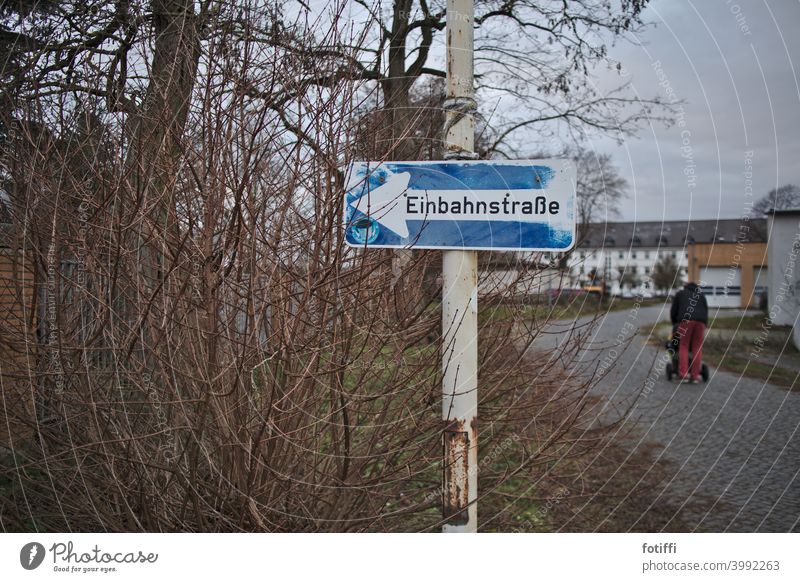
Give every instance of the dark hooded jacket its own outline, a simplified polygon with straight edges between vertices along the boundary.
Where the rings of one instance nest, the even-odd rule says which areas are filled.
[[[700,288],[695,283],[689,282],[684,288],[677,292],[672,302],[671,309],[671,320],[674,325],[684,320],[701,322],[707,325],[708,321],[708,307],[706,299]]]

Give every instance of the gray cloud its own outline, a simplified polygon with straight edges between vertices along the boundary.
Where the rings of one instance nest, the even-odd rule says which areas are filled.
[[[648,19],[657,24],[635,39],[639,45],[618,44],[609,55],[624,64],[633,89],[644,98],[658,94],[667,99],[666,83],[684,103],[685,126],[645,128],[636,139],[627,139],[620,147],[610,139],[597,139],[592,145],[602,151],[611,151],[631,184],[631,194],[622,211],[625,219],[729,218],[743,215],[748,205],[774,187],[791,182],[800,184],[800,90],[799,86],[800,44],[796,31],[800,21],[800,2],[768,3],[744,0],[708,2],[660,1],[647,8]],[[745,191],[745,157],[752,150],[752,197]],[[620,80],[610,73],[600,76],[597,83],[604,88]],[[693,162],[694,182],[684,174]],[[653,63],[660,63],[661,80]]]

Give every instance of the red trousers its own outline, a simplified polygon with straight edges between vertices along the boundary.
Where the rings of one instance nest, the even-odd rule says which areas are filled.
[[[688,321],[684,320],[680,322],[676,333],[679,337],[678,372],[680,378],[686,378],[688,370],[689,351],[693,354],[692,360],[691,379],[698,379],[701,373],[702,357],[702,345],[704,337],[705,327],[704,323],[696,321]]]

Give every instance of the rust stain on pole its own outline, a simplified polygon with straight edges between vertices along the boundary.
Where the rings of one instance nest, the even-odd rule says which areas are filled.
[[[443,432],[443,498],[442,502],[443,516],[450,525],[463,525],[468,523],[469,487],[468,483],[470,438],[470,433],[465,430],[463,421],[453,421],[446,426]]]

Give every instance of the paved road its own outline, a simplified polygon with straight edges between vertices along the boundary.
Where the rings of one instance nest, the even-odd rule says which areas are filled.
[[[737,375],[713,370],[709,383],[693,385],[667,382],[663,370],[665,351],[648,344],[645,337],[656,321],[668,319],[668,314],[662,307],[646,307],[638,310],[611,312],[592,330],[588,330],[589,341],[581,356],[583,362],[607,373],[595,389],[609,402],[601,414],[604,419],[619,418],[620,410],[633,406],[618,433],[633,433],[629,446],[633,449],[654,442],[662,447],[660,455],[673,468],[658,497],[684,509],[683,519],[698,531],[800,531],[800,394]]]

